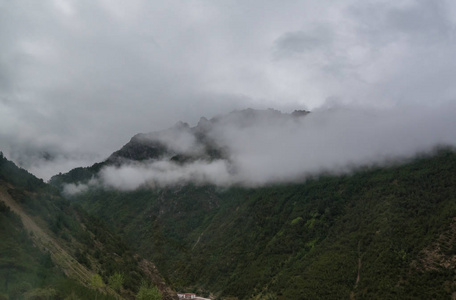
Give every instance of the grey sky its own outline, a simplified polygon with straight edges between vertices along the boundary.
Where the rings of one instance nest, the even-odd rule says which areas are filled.
[[[421,0],[391,1],[379,0],[299,1],[148,1],[0,0],[0,149],[9,157],[43,178],[80,165],[86,165],[106,157],[125,143],[136,133],[160,130],[171,126],[179,120],[195,125],[200,116],[209,117],[235,109],[273,107],[283,111],[306,108],[311,110],[343,105],[403,110],[407,107],[442,107],[456,101],[456,31],[456,3],[452,1]]]

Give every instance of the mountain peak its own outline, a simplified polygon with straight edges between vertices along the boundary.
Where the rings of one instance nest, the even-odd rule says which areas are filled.
[[[299,117],[304,116],[310,113],[310,111],[302,110],[295,110],[290,114],[295,117]]]
[[[233,126],[237,128],[244,128],[253,126],[258,122],[270,122],[274,120],[286,120],[287,118],[304,116],[310,112],[303,110],[296,110],[291,114],[287,114],[271,108],[264,110],[249,108],[246,109],[236,110],[224,115],[219,115],[209,120],[202,116],[196,126],[192,127],[187,123],[180,121],[170,128],[156,132],[136,134],[130,141],[119,150],[115,152],[108,158],[107,162],[114,162],[118,163],[126,159],[138,161],[160,159],[164,157],[172,158],[177,155],[181,158],[185,156],[185,161],[192,161],[198,159],[210,159],[219,158],[222,152],[223,145],[218,145],[214,140],[214,133],[211,131],[218,126]]]
[[[181,129],[186,128],[190,128],[189,124],[185,122],[179,121],[171,128]]]

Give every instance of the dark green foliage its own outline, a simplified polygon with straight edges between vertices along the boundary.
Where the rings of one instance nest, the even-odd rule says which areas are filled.
[[[120,291],[122,287],[124,282],[124,278],[123,274],[117,272],[110,276],[109,275],[108,283],[110,287],[114,290],[119,292]]]
[[[235,296],[242,300],[254,297],[277,299],[347,299],[352,295],[359,299],[448,298],[456,290],[452,283],[455,264],[445,267],[442,262],[435,270],[426,267],[425,258],[432,261],[428,254],[432,252],[435,243],[446,243],[441,236],[451,236],[451,227],[456,216],[456,154],[449,150],[442,150],[432,157],[422,156],[404,165],[364,168],[351,175],[337,176],[321,176],[299,184],[279,185],[253,189],[236,187],[221,189],[211,186],[183,186],[160,190],[140,190],[128,193],[102,190],[92,190],[78,198],[83,207],[105,220],[131,244],[154,261],[167,278],[181,290],[202,289],[224,296]],[[442,256],[451,257],[456,251],[456,247],[448,246]]]
[[[90,261],[87,256],[87,252],[81,252],[78,248],[75,253],[75,257],[78,262],[84,265],[90,269],[91,268],[91,264]]]
[[[138,265],[138,259],[117,236],[109,231],[102,221],[89,215],[79,206],[61,197],[56,189],[47,185],[27,172],[18,168],[11,162],[0,156],[0,188],[8,194],[12,199],[34,222],[72,256],[70,260],[79,262],[93,272],[100,274],[102,282],[108,282],[108,278],[112,277],[118,279],[114,283],[117,290],[128,295],[134,295],[139,289],[141,280],[146,277],[143,271]],[[0,198],[0,297],[7,296],[11,299],[44,299],[48,296],[53,299],[64,299],[68,297],[83,299],[113,299],[113,295],[106,295],[101,291],[96,291],[84,286],[74,278],[69,278],[64,275],[61,265],[55,264],[50,254],[32,240],[33,234],[25,229],[19,216],[12,212]],[[123,290],[119,288],[120,279],[116,278],[115,274],[122,274]]]
[[[131,139],[130,142],[125,145],[119,150],[113,153],[107,161],[112,162],[116,162],[117,159],[130,159],[140,161],[142,160],[155,159],[159,158],[167,152],[166,146],[159,142],[155,141],[145,138],[141,138],[141,133]]]
[[[17,215],[11,212],[9,208],[5,206],[3,202],[0,201],[0,235],[2,238],[0,245],[0,292],[6,293],[12,290],[17,282],[17,278],[21,277],[27,273],[31,273],[30,270],[38,271],[38,262],[35,257],[41,258],[42,254],[34,249],[32,243],[23,227],[22,223]],[[36,275],[32,277],[37,280]]]
[[[143,281],[137,294],[136,297],[137,300],[161,300],[162,296],[160,292],[157,287],[149,284],[144,281]]]
[[[78,182],[82,182],[87,183],[106,163],[97,163],[90,167],[82,167],[76,168],[65,174],[59,174],[51,178],[50,183],[55,186],[60,187],[65,183]]]
[[[27,189],[33,191],[37,190],[46,186],[46,185],[42,180],[35,177],[25,170],[17,167],[14,163],[6,159],[0,151],[0,181],[5,181],[14,185],[18,187]]]
[[[80,299],[90,299],[96,293],[88,289],[71,279],[67,278],[54,264],[49,253],[44,253],[35,247],[32,241],[25,230],[19,217],[13,213],[0,200],[0,295],[8,296],[11,299],[47,299],[46,295],[50,297],[49,299],[62,299],[73,293],[79,295]],[[97,299],[111,299],[112,298],[100,295]]]

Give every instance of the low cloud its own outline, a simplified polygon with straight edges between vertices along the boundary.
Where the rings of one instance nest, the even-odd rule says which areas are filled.
[[[203,148],[201,144],[198,143],[196,137],[191,131],[189,125],[186,123],[179,122],[173,127],[169,129],[154,133],[147,134],[143,135],[139,135],[139,139],[145,141],[150,140],[157,141],[165,146],[173,152],[180,154],[196,155],[202,152]]]
[[[38,136],[25,140],[18,136],[6,135],[2,136],[0,132],[0,140],[1,150],[7,158],[13,161],[19,166],[27,170],[36,176],[45,180],[49,179],[53,176],[59,173],[64,173],[78,167],[90,165],[106,158],[97,153],[84,153],[71,151],[62,147],[58,143],[51,141],[44,141]]]
[[[110,166],[103,168],[97,176],[93,178],[87,183],[72,183],[64,185],[63,192],[67,195],[73,195],[86,192],[91,188],[97,188],[112,189],[124,191],[131,191],[140,188],[161,188],[173,185],[180,185],[190,183],[197,184],[215,184],[221,186],[225,186],[233,184],[235,179],[230,173],[226,160],[218,160],[210,162],[204,161],[197,161],[184,165],[180,165],[171,161],[160,160],[140,163],[136,162],[127,163],[120,166]]]
[[[420,153],[430,152],[438,145],[456,146],[456,104],[448,103],[434,107],[420,106],[406,106],[384,109],[365,108],[344,106],[322,109],[300,117],[295,117],[272,110],[261,111],[249,110],[240,111],[216,118],[204,123],[206,137],[220,149],[224,150],[224,157],[211,160],[198,160],[185,163],[176,163],[167,159],[161,159],[142,163],[132,162],[117,166],[104,167],[97,176],[97,185],[108,189],[133,190],[143,186],[151,188],[190,183],[199,184],[259,186],[274,183],[300,181],[323,172],[335,174],[350,172],[362,166],[380,165],[409,159]],[[68,193],[82,192],[86,189],[77,184],[66,188]],[[185,127],[186,135],[201,129],[197,126],[190,131]],[[197,144],[196,148],[203,149],[205,145]],[[183,139],[183,146],[187,146],[187,141]]]
[[[146,186],[151,188],[168,186],[170,185],[190,183],[201,184],[210,183],[220,185],[226,185],[231,183],[232,178],[228,171],[228,167],[225,161],[220,160],[210,162],[198,161],[183,165],[179,165],[169,161],[158,161],[147,163],[129,164],[118,167],[106,167],[100,173],[99,179],[103,185],[108,188],[114,188],[122,190],[132,190]]]
[[[66,195],[73,195],[82,193],[87,192],[90,186],[94,186],[97,185],[98,182],[95,180],[91,182],[86,184],[80,183],[72,184],[74,183],[68,184],[66,184],[63,189],[63,193]]]
[[[18,164],[44,179],[77,166],[86,166],[102,160],[138,132],[166,128],[180,120],[194,125],[202,115],[209,116],[247,107],[265,108],[272,107],[286,111],[305,106],[314,111],[328,101],[384,107],[398,105],[434,105],[456,100],[456,59],[456,1],[407,0],[397,1],[372,0],[302,1],[225,1],[192,0],[186,1],[70,1],[0,1],[0,149]],[[175,152],[198,156],[200,150],[192,135],[177,132],[177,137],[164,136],[163,142]],[[229,162],[238,165],[235,159]]]

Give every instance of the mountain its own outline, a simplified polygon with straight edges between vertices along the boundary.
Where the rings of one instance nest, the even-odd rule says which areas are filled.
[[[210,130],[226,124],[235,124],[240,127],[245,127],[252,126],[260,120],[270,121],[285,120],[302,117],[308,114],[308,111],[297,110],[290,114],[282,113],[279,111],[271,109],[265,110],[256,110],[249,108],[249,109],[234,111],[226,115],[220,115],[209,120],[203,117],[199,121],[195,127],[190,127],[187,123],[179,122],[173,127],[166,130],[144,134],[138,134],[133,137],[130,142],[114,153],[106,160],[106,163],[120,163],[126,160],[133,160],[138,161],[154,159],[159,159],[167,156],[171,161],[186,162],[197,160],[211,160],[224,158],[228,158],[229,153],[225,152],[224,145],[219,144]]]
[[[66,183],[86,183],[98,175],[103,168],[110,167],[118,167],[130,164],[158,162],[167,162],[181,166],[187,166],[196,163],[202,163],[209,164],[217,161],[226,164],[229,173],[236,169],[236,165],[233,161],[229,143],[224,136],[229,135],[231,130],[235,131],[247,128],[254,128],[261,124],[278,125],[287,122],[297,122],[310,112],[302,110],[297,110],[290,114],[271,109],[263,110],[250,109],[234,111],[226,115],[220,115],[209,120],[203,117],[199,121],[195,127],[190,127],[187,123],[179,122],[174,126],[165,130],[154,132],[137,134],[126,144],[120,149],[112,154],[105,160],[88,167],[76,168],[65,174],[60,174],[51,178],[51,184],[60,187]]]
[[[0,152],[0,299],[134,299],[135,295],[146,289],[146,284],[151,291],[155,285],[160,289],[164,299],[176,299],[177,295],[165,283],[153,264],[137,255],[116,235],[111,233],[101,221],[85,212],[79,205],[74,205],[60,196],[57,190],[9,161]]]
[[[271,110],[264,111],[244,110],[209,120],[203,119],[193,128],[181,123],[173,128],[160,132],[138,135],[103,162],[87,168],[79,168],[52,178],[51,183],[63,191],[69,186],[85,188],[65,195],[72,201],[103,220],[138,252],[156,263],[158,269],[179,291],[196,293],[220,299],[377,299],[405,298],[436,299],[454,297],[456,293],[454,274],[456,267],[455,227],[456,215],[456,154],[453,148],[440,147],[431,153],[419,155],[411,159],[384,166],[378,165],[361,167],[342,175],[333,175],[326,173],[293,181],[254,186],[238,184],[217,185],[209,181],[179,181],[172,184],[142,184],[130,189],[107,185],[100,181],[106,169],[110,167],[120,171],[126,165],[141,166],[142,170],[154,166],[150,161],[172,161],[179,166],[202,160],[209,162],[221,159],[230,164],[232,158],[227,145],[220,142],[213,128],[226,121],[242,129],[258,118],[266,122],[287,122],[305,116],[308,112],[298,112],[290,115]]]

